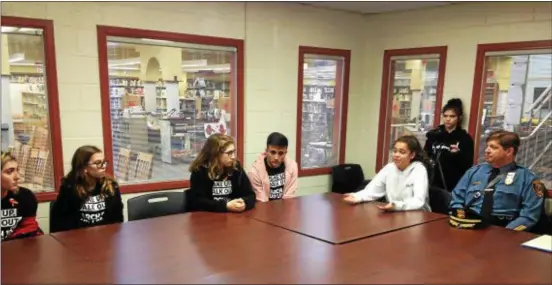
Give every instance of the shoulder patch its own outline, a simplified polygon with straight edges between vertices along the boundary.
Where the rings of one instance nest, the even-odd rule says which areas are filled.
[[[544,184],[539,180],[534,180],[532,183],[532,189],[540,199],[541,198],[544,196],[544,191],[546,191]]]

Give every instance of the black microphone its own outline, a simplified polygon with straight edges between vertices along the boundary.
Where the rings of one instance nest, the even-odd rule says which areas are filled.
[[[439,127],[436,128],[427,132],[427,137],[430,138],[436,139],[441,137],[443,133],[443,130]]]

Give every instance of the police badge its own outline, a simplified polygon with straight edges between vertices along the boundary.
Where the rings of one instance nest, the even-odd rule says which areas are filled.
[[[513,180],[515,176],[515,172],[509,172],[506,177],[505,180],[505,184],[507,185],[511,185],[513,182]]]

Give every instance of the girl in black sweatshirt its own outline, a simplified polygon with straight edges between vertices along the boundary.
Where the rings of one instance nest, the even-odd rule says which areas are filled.
[[[68,175],[64,178],[56,201],[52,211],[51,222],[51,232],[65,231],[80,228],[123,222],[123,205],[118,185],[115,180],[105,174],[105,169],[107,165],[104,155],[97,147],[87,145],[77,149],[72,159],[72,168]]]
[[[244,170],[235,157],[235,144],[233,138],[229,136],[220,134],[214,134],[209,137],[198,156],[190,165],[191,179],[191,188],[186,192],[188,209],[192,211],[231,212],[242,212],[254,208],[256,198],[250,182]]]
[[[2,197],[1,206],[1,238],[2,242],[9,240],[38,236],[43,234],[42,230],[40,229],[36,219],[37,209],[38,205],[36,197],[31,190],[19,186],[20,177],[18,164],[14,156],[9,153],[2,152],[1,157],[1,193]]]
[[[444,123],[426,134],[427,140],[424,149],[435,165],[433,172],[433,179],[430,183],[431,186],[443,189],[451,192],[465,172],[473,165],[474,153],[474,143],[472,138],[465,130],[461,128],[461,122],[463,114],[463,105],[461,99],[456,98],[448,100],[442,111]]]

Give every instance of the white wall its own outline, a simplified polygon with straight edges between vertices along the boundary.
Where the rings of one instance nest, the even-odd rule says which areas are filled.
[[[448,45],[448,56],[444,90],[444,100],[454,97],[462,98],[466,107],[466,126],[468,121],[477,44],[484,43],[550,39],[552,34],[551,4],[546,2],[492,3],[464,3],[428,9],[363,17],[355,14],[315,8],[294,3],[184,2],[155,3],[77,2],[2,2],[2,15],[50,19],[54,20],[64,162],[66,172],[72,155],[77,146],[87,143],[103,146],[101,120],[96,25],[107,25],[245,39],[245,163],[248,168],[263,147],[266,136],[272,131],[281,131],[290,138],[290,156],[295,157],[295,147],[298,45],[305,45],[352,50],[347,137],[346,161],[360,163],[368,177],[374,174],[377,141],[383,53],[385,49],[393,49],[443,45]],[[300,178],[300,194],[329,191],[329,175]],[[43,228],[47,230],[48,206],[43,202],[39,207],[39,220]],[[90,127],[82,128],[83,122],[98,122]],[[125,201],[136,195],[124,195]]]
[[[72,154],[80,145],[87,144],[103,145],[101,117],[96,25],[105,25],[245,39],[245,167],[249,167],[265,146],[266,136],[273,131],[280,131],[288,136],[290,144],[289,155],[295,158],[298,45],[352,49],[352,62],[349,93],[351,105],[358,105],[362,92],[364,43],[362,37],[364,19],[360,15],[326,10],[290,3],[190,2],[139,3],[93,2],[2,2],[2,15],[17,16],[53,20],[54,24],[61,120],[64,168],[68,172]],[[329,175],[300,178],[299,195],[329,191]],[[41,227],[48,232],[48,203],[40,203],[38,216]],[[354,132],[348,132],[347,157],[353,157],[356,150],[353,146],[358,134]],[[349,128],[359,128],[359,122],[354,121],[355,110],[349,113]],[[124,195],[125,206],[127,200],[136,194]],[[85,122],[97,122],[84,128]]]
[[[384,50],[447,45],[448,52],[443,97],[443,103],[454,96],[463,99],[465,117],[463,123],[467,127],[469,118],[477,45],[484,43],[542,40],[552,38],[551,2],[478,2],[476,3],[460,3],[428,9],[378,15],[367,17],[365,38],[366,52],[364,64],[366,71],[364,96],[362,104],[364,111],[356,114],[364,122],[376,122],[368,125],[372,130],[363,133],[360,141],[367,142],[363,145],[369,150],[356,154],[366,172],[374,171],[377,146],[377,141],[370,138],[377,137],[377,125],[381,92],[382,60]]]

